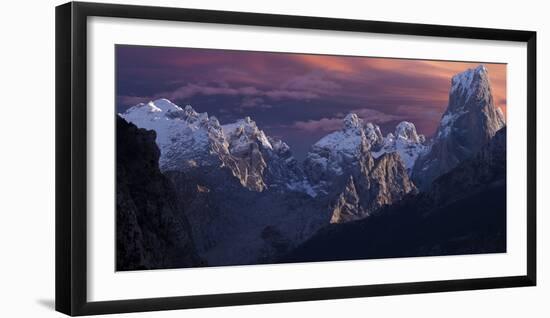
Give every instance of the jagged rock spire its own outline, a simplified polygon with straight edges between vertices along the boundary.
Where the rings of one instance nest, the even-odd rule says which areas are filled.
[[[501,113],[494,104],[487,67],[481,65],[475,68],[469,69],[454,76],[451,81],[448,106],[440,121],[431,149],[418,159],[413,170],[413,178],[416,184],[425,189],[436,177],[449,171],[462,161],[472,156],[493,137],[498,130],[505,126],[505,121]]]

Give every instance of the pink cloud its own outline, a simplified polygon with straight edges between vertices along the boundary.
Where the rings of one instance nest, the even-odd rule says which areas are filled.
[[[293,90],[314,92],[318,94],[325,94],[330,93],[341,88],[341,85],[333,81],[326,79],[325,73],[317,72],[312,72],[307,74],[294,77],[290,79],[282,85],[283,88]]]

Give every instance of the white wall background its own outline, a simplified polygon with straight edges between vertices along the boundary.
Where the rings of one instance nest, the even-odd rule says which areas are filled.
[[[0,53],[0,141],[0,199],[2,219],[0,223],[0,317],[59,317],[64,316],[53,311],[54,285],[54,7],[64,1],[25,0],[3,3],[0,21],[1,48]],[[192,0],[122,1],[110,0],[117,3],[148,4],[182,7],[334,17],[486,27],[536,30],[538,34],[538,163],[538,245],[539,283],[538,287],[416,295],[251,306],[121,315],[115,317],[194,317],[287,317],[304,316],[333,317],[345,315],[349,317],[507,317],[548,317],[549,313],[550,277],[545,269],[550,252],[546,247],[550,242],[548,215],[544,214],[550,207],[548,184],[550,169],[544,162],[550,160],[550,144],[545,138],[545,118],[549,118],[550,91],[544,89],[550,86],[550,25],[545,2],[527,0],[515,2],[466,0],[452,2],[436,1],[356,1],[350,0],[322,1],[273,0],[269,1],[235,0]]]

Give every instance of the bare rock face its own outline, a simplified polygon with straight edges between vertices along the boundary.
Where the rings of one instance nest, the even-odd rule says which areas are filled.
[[[369,151],[371,146],[365,132],[363,121],[355,113],[350,113],[343,119],[343,128],[327,135],[313,145],[304,163],[304,170],[310,182],[320,188],[320,191],[327,192],[324,188],[329,187],[337,180],[346,179],[350,169],[358,165],[362,152]]]
[[[504,127],[497,132],[493,138],[478,151],[478,153],[461,163],[451,171],[440,176],[431,184],[430,193],[432,199],[439,204],[443,204],[452,198],[455,199],[482,187],[489,185],[506,183],[506,135],[507,129]]]
[[[187,172],[175,171],[167,171],[166,175],[174,182],[177,193],[184,203],[186,216],[193,225],[192,232],[199,255],[207,261],[210,266],[255,264],[270,261],[278,255],[282,255],[312,235],[316,230],[329,223],[330,216],[327,211],[323,211],[321,203],[305,193],[296,191],[281,192],[275,189],[268,188],[260,192],[243,187],[237,179],[233,177],[227,169],[214,169],[198,168]]]
[[[409,175],[410,176],[416,160],[428,149],[425,136],[417,133],[416,128],[414,124],[406,121],[402,121],[396,127],[394,133],[390,133],[384,138],[380,146],[373,153],[373,157],[378,158],[381,154],[397,152],[398,153],[406,168]]]
[[[467,159],[450,171],[435,179],[428,190],[409,196],[398,202],[383,208],[373,216],[342,224],[332,224],[321,229],[310,239],[281,259],[281,262],[299,262],[370,259],[405,257],[498,253],[506,252],[507,245],[506,226],[506,127],[504,127],[473,156]],[[347,196],[342,196],[348,204],[338,204],[341,211],[354,210],[358,195],[350,195],[359,192],[354,178],[354,187],[347,187]]]
[[[377,208],[380,206],[390,204],[399,200],[405,195],[416,190],[416,188],[409,177],[400,157],[398,153],[394,152],[385,154],[381,157],[375,160],[373,169],[369,175],[374,182],[369,182],[373,185],[370,189],[374,189],[376,194],[375,198],[376,205],[372,208]]]
[[[159,165],[162,171],[175,171],[188,172],[197,168],[220,169],[227,169],[245,187],[253,191],[261,192],[272,187],[283,191],[287,189],[306,193],[313,195],[298,164],[292,156],[290,149],[282,140],[267,137],[250,117],[246,117],[235,122],[223,125],[216,118],[205,113],[198,113],[189,105],[182,108],[165,99],[159,99],[148,103],[143,103],[132,107],[120,116],[141,128],[152,129],[157,132],[156,140],[161,152]]]
[[[268,188],[275,188],[283,191],[287,189],[299,191],[306,191],[299,187],[305,180],[303,173],[292,154],[288,145],[281,140],[269,137],[264,133],[250,117],[245,118],[222,126],[225,138],[227,140],[229,152],[237,164],[234,175],[238,177],[242,184],[252,190],[260,192]]]
[[[505,126],[504,116],[494,104],[487,69],[481,65],[474,69],[470,69],[453,77],[449,97],[449,103],[446,111],[443,115],[430,150],[420,157],[416,162],[413,169],[413,179],[418,186],[423,189],[427,188],[434,179],[456,167],[459,163],[471,157],[479,151],[483,145],[487,144],[499,129]]]
[[[417,189],[410,179],[404,160],[414,160],[408,158],[407,151],[418,151],[424,141],[423,137],[417,134],[414,125],[406,122],[400,123],[397,128],[398,138],[383,138],[379,127],[370,123],[365,124],[356,114],[351,113],[344,118],[342,129],[327,135],[314,144],[304,163],[304,170],[312,186],[320,195],[328,200],[331,211],[331,223],[341,223],[367,217],[383,206],[397,201],[407,194]]]
[[[190,227],[171,183],[160,171],[158,166],[159,150],[155,143],[156,132],[139,129],[134,125],[128,123],[123,119],[117,116],[117,133],[116,220],[116,266],[117,270],[129,270],[199,266],[204,264],[197,255],[191,235]]]
[[[330,223],[339,223],[346,222],[362,218],[362,209],[360,205],[360,201],[359,196],[355,187],[354,181],[351,175],[343,191],[338,197],[333,209],[332,215]]]
[[[340,194],[333,209],[331,223],[342,223],[365,218],[377,212],[380,208],[398,201],[405,197],[408,194],[416,193],[416,187],[409,178],[407,171],[398,153],[393,151],[392,153],[387,153],[376,159],[373,159],[370,153],[366,153],[361,161],[357,170],[352,173],[344,189]]]

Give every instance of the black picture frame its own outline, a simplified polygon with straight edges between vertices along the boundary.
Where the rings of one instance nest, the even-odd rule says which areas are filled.
[[[160,7],[72,2],[56,7],[56,223],[56,310],[69,315],[85,315],[239,305],[375,296],[528,286],[536,286],[536,32],[511,30],[357,20],[189,9]],[[87,211],[87,111],[87,18],[92,16],[244,25],[376,33],[388,34],[510,41],[527,43],[527,253],[527,274],[522,276],[450,280],[343,287],[303,289],[141,299],[91,302],[87,301]]]

